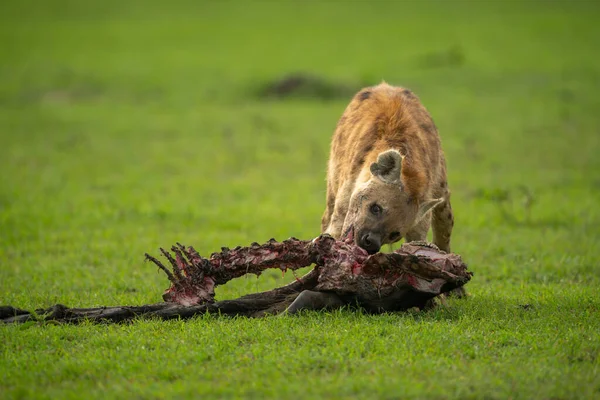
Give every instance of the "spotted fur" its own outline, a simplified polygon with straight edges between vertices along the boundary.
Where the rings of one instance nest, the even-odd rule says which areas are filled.
[[[425,240],[429,228],[433,224],[433,241],[440,249],[449,252],[451,234],[454,223],[446,174],[446,165],[437,129],[428,112],[414,93],[407,89],[388,85],[384,82],[376,86],[363,89],[356,94],[340,118],[331,142],[331,149],[327,177],[327,196],[326,207],[322,220],[322,231],[338,238],[353,230],[356,243],[370,252],[378,251],[383,244],[396,242],[403,237],[406,241]]]

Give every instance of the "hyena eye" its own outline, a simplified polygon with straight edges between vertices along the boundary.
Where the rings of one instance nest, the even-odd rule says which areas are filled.
[[[382,207],[375,203],[373,203],[370,207],[370,211],[372,214],[377,216],[377,215],[381,214],[382,210]]]
[[[391,241],[395,241],[399,240],[401,235],[400,234],[399,232],[392,232],[389,236],[389,238]]]

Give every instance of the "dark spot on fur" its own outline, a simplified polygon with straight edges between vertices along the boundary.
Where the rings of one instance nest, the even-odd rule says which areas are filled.
[[[371,96],[372,92],[370,91],[366,91],[359,93],[358,97],[360,101],[363,101],[367,99]]]
[[[361,153],[363,159],[368,153],[370,153],[372,151],[373,147],[373,143],[369,143],[368,145],[364,147]]]
[[[346,135],[340,134],[336,132],[333,139],[332,144],[332,151],[336,152],[336,153],[340,150],[338,149],[343,149],[345,146],[346,139]],[[337,130],[336,131],[343,129],[338,126]]]
[[[435,122],[431,116],[428,116],[430,122],[434,129],[437,131],[437,127],[435,123]]]
[[[422,123],[419,123],[419,128],[424,132],[430,135],[434,135],[436,132],[435,124],[434,126],[433,123],[424,122],[420,122]]]
[[[410,99],[414,99],[416,97],[412,91],[408,89],[404,89],[402,92],[402,93],[406,98]]]
[[[356,158],[352,168],[352,173],[356,173],[361,169],[364,164],[366,157],[373,149],[373,143],[369,143],[362,147],[361,147],[359,151],[360,151]]]
[[[327,205],[330,210],[333,210],[335,205],[335,196],[333,195],[329,195],[328,198]]]
[[[416,141],[415,141],[413,146],[412,147],[413,151],[415,151],[416,150],[419,154],[424,155],[428,154],[427,153],[427,144],[420,140]]]
[[[447,184],[444,180],[442,183],[441,181],[440,187],[442,188],[446,188]]]
[[[351,118],[349,122],[349,125],[353,126],[355,125],[361,121],[362,115],[358,113],[355,113]]]
[[[453,220],[453,216],[450,212],[447,216],[447,218],[450,222],[451,221]]]
[[[358,172],[362,167],[364,163],[364,158],[360,158],[353,164],[352,169],[352,174],[354,174]]]

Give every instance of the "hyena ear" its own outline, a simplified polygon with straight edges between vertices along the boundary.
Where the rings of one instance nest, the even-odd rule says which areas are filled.
[[[445,199],[443,198],[440,198],[436,199],[431,199],[424,202],[419,205],[419,207],[416,220],[419,221],[431,210],[438,205],[442,203]]]
[[[372,174],[383,181],[383,182],[391,184],[400,183],[402,155],[396,150],[391,149],[381,153],[378,156],[377,162],[371,164],[370,169]]]

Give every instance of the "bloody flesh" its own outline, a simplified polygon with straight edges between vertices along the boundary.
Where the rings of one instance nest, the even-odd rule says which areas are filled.
[[[172,273],[157,259],[147,254],[147,258],[165,271],[172,284],[162,296],[165,301],[187,306],[214,303],[214,288],[247,273],[259,274],[269,268],[289,269],[294,270],[314,264],[318,276],[316,284],[311,290],[336,293],[344,298],[375,311],[392,311],[423,305],[425,301],[444,292],[460,287],[470,280],[471,275],[459,255],[446,253],[427,243],[415,242],[402,245],[400,249],[388,254],[380,253],[370,255],[355,244],[351,237],[339,241],[328,235],[322,235],[313,240],[300,240],[292,238],[279,243],[273,239],[262,245],[255,243],[248,247],[225,248],[207,258],[202,257],[191,247],[186,247],[180,244],[171,248],[174,256],[161,248],[163,254],[171,264]]]
[[[297,300],[304,291],[333,294],[345,304],[360,306],[371,312],[380,312],[404,310],[414,307],[423,308],[428,301],[438,295],[461,287],[470,280],[472,275],[458,255],[444,253],[431,244],[414,242],[402,245],[396,252],[370,255],[356,245],[350,236],[340,241],[325,235],[309,241],[291,238],[282,242],[270,241],[262,245],[255,243],[248,247],[225,248],[207,258],[200,256],[193,248],[181,245],[173,246],[170,253],[161,249],[163,255],[171,265],[170,270],[158,259],[146,254],[146,258],[163,270],[172,284],[162,295],[165,302],[139,306],[122,306],[82,308],[70,308],[60,304],[33,312],[9,306],[0,306],[0,321],[7,323],[21,323],[29,321],[54,321],[77,323],[82,321],[119,322],[144,317],[167,319],[176,318],[187,318],[206,313],[258,317],[282,312]],[[303,277],[285,286],[231,300],[215,301],[213,288],[248,273],[259,274],[266,269],[274,268],[295,270],[313,264],[314,269]]]

